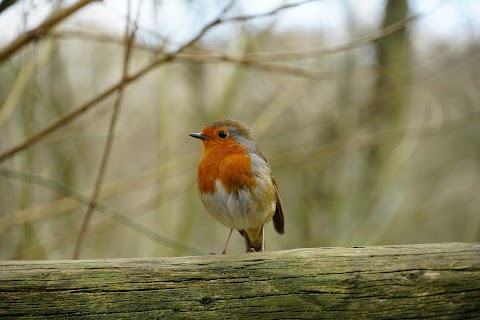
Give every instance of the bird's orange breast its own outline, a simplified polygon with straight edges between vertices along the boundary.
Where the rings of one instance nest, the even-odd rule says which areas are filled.
[[[254,178],[252,174],[252,164],[250,156],[246,152],[246,148],[231,140],[225,140],[220,144],[210,143],[205,140],[202,157],[198,169],[198,187],[200,192],[205,193],[212,193],[216,191],[216,180],[220,181],[228,193],[238,193],[239,190],[246,187],[252,187],[254,183]]]

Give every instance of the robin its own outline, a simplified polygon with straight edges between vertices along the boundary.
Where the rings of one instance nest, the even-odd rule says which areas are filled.
[[[252,138],[249,130],[235,120],[219,120],[210,124],[199,133],[191,133],[190,136],[201,140],[203,152],[198,169],[198,190],[200,198],[208,212],[219,222],[231,229],[222,253],[225,254],[233,229],[238,230],[245,240],[246,252],[265,251],[264,236],[264,225],[273,219],[274,229],[280,234],[285,234],[284,215],[280,195],[269,164]]]

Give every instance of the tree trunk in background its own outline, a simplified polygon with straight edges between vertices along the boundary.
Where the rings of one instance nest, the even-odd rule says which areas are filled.
[[[367,132],[374,139],[382,136],[385,132],[405,126],[405,119],[410,91],[410,47],[408,30],[403,29],[398,32],[382,39],[374,43],[377,72],[371,99],[367,104],[366,108],[359,113],[359,125],[362,131]],[[356,243],[360,241],[371,244],[375,243],[379,236],[388,229],[388,221],[396,213],[392,201],[398,200],[394,183],[398,180],[399,169],[395,160],[398,155],[392,152],[402,152],[396,149],[401,140],[397,142],[393,141],[387,144],[376,144],[365,150],[362,159],[362,164],[358,169],[362,176],[357,186],[358,204],[356,208],[355,221],[350,221],[353,230],[345,233],[349,243]],[[406,19],[408,15],[408,4],[406,0],[391,0],[386,3],[382,29],[396,22]],[[367,239],[361,236],[365,233],[373,235]]]
[[[389,129],[395,129],[400,122],[406,105],[409,94],[410,74],[410,46],[408,32],[405,28],[400,31],[380,40],[376,44],[377,72],[377,78],[373,96],[364,119],[364,124],[368,125],[373,133]],[[408,4],[406,0],[389,0],[386,6],[382,29],[396,22],[406,19],[408,15]],[[371,149],[373,165],[382,160],[378,149],[383,147],[376,146]]]
[[[377,77],[371,100],[362,118],[361,125],[374,135],[390,130],[394,130],[403,122],[409,96],[410,76],[410,45],[407,29],[402,29],[401,31],[380,40],[375,44],[377,64]],[[387,169],[388,158],[396,144],[392,143],[386,146],[379,144],[371,147],[367,152],[365,171],[365,190],[371,190],[378,189],[378,184]],[[408,14],[408,4],[406,0],[391,0],[386,4],[382,28],[407,18]],[[367,207],[366,213],[372,209]],[[374,193],[370,196],[375,198]]]

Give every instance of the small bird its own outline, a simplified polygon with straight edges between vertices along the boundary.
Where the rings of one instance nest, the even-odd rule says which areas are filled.
[[[201,140],[203,152],[198,169],[197,185],[200,198],[208,212],[219,222],[231,229],[222,253],[225,254],[233,229],[238,230],[245,240],[246,252],[265,251],[264,225],[273,219],[274,229],[280,234],[284,234],[285,226],[283,208],[278,189],[269,164],[252,138],[249,130],[236,121],[227,119],[215,121],[207,126],[199,133],[191,133],[190,136]]]

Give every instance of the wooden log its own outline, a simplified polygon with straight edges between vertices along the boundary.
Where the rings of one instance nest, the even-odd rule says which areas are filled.
[[[0,261],[0,319],[28,318],[33,319],[274,319],[390,319],[413,318],[452,319],[480,319],[480,243],[447,243],[435,244],[342,248],[317,248],[235,255],[164,258],[67,261]]]

